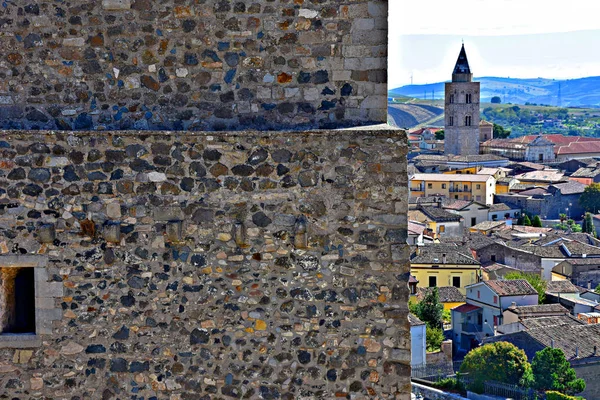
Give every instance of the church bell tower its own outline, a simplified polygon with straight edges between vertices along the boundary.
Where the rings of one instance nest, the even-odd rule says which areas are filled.
[[[480,83],[472,81],[473,75],[470,69],[465,49],[463,44],[452,75],[452,81],[445,84],[445,132],[444,149],[445,155],[479,155]]]

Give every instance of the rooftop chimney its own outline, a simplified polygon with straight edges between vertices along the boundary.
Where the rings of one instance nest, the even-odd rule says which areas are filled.
[[[443,254],[442,257],[442,263],[445,264],[446,264],[446,254]]]

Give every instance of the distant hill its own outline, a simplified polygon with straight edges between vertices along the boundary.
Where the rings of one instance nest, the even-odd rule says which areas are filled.
[[[523,79],[492,77],[473,78],[481,84],[481,102],[489,102],[493,96],[498,96],[502,99],[502,103],[525,104],[540,104],[558,106],[559,85],[561,94],[561,107],[600,107],[600,76],[566,80],[558,80],[541,78],[531,79]],[[404,96],[419,99],[442,99],[444,94],[444,82],[422,85],[408,85],[398,88],[389,90],[389,97]]]
[[[396,104],[388,103],[388,121],[391,125],[403,128],[410,128],[421,125],[436,126],[443,126],[443,119],[442,115],[444,111],[443,108],[436,107],[431,105],[421,104]]]

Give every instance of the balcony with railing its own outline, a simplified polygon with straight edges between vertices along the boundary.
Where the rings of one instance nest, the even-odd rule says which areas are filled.
[[[482,325],[480,325],[472,323],[462,323],[461,325],[461,329],[463,333],[482,333]]]
[[[469,186],[451,186],[449,190],[451,192],[457,193],[455,192],[462,193],[470,193],[471,191],[471,187]]]

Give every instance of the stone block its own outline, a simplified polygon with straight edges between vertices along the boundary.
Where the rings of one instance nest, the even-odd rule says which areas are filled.
[[[48,272],[46,268],[42,267],[35,267],[34,270],[34,279],[36,283],[36,284],[48,282]]]
[[[36,296],[35,300],[35,304],[36,310],[39,309],[52,309],[56,308],[56,298],[52,297],[38,297]]]
[[[36,321],[57,321],[62,319],[62,314],[63,312],[61,308],[44,308],[35,310],[36,316]]]
[[[167,221],[182,220],[184,216],[181,207],[158,207],[153,209],[153,218],[157,221]]]
[[[375,20],[371,18],[358,18],[353,21],[352,25],[352,29],[355,30],[370,30],[374,29],[375,25]]]
[[[47,282],[36,285],[36,297],[62,297],[64,292],[64,287],[62,282]]]

